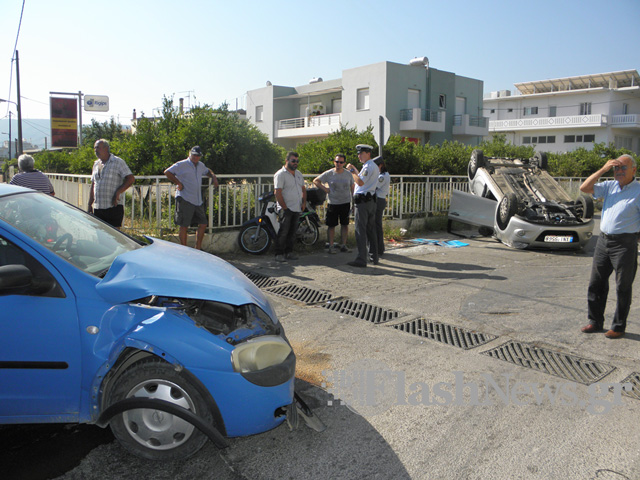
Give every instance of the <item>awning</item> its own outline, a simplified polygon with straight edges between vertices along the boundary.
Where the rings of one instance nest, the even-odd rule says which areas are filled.
[[[522,95],[531,94],[594,88],[611,88],[640,87],[640,76],[636,70],[626,70],[624,71],[612,72],[599,74],[569,77],[529,82],[517,83],[513,85],[519,90]]]

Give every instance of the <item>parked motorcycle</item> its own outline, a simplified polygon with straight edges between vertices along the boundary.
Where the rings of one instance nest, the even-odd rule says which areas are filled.
[[[256,255],[265,253],[276,239],[280,226],[278,219],[275,193],[271,191],[259,197],[259,201],[262,205],[260,216],[245,222],[240,229],[238,240],[239,245],[245,252]],[[306,245],[312,245],[316,243],[319,237],[320,220],[314,208],[323,203],[326,196],[324,191],[311,187],[307,192],[307,209],[301,213],[296,234],[297,240]]]

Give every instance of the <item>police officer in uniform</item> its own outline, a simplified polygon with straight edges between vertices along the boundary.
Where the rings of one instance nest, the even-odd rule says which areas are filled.
[[[375,192],[380,172],[378,166],[371,158],[373,147],[365,144],[360,144],[356,146],[359,160],[363,165],[361,172],[350,163],[345,168],[352,173],[356,186],[354,192],[355,216],[355,233],[358,252],[356,259],[347,264],[356,267],[363,268],[367,266],[367,257],[371,258],[374,265],[378,265],[378,258],[375,226],[376,200]],[[367,251],[368,238],[370,241],[370,252]]]

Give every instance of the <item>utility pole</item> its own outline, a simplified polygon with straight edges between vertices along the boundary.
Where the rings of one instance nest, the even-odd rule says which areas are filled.
[[[79,138],[78,145],[82,147],[82,119],[83,99],[82,92],[80,91],[78,92],[79,104],[79,130],[78,128]]]
[[[9,111],[9,139],[8,146],[9,160],[13,159],[12,158],[12,151],[11,146],[12,142],[11,127],[11,111]]]
[[[23,151],[22,121],[21,108],[20,84],[19,69],[19,55],[17,49],[15,58],[16,60],[16,70],[17,92],[17,102],[18,128],[18,143],[17,152],[16,156],[22,155]]]

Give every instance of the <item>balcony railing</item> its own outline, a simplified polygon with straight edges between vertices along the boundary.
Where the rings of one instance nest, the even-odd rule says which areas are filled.
[[[411,109],[404,109],[400,111],[400,130],[405,131],[445,132],[445,123],[446,113],[443,111],[430,110],[417,108]]]
[[[280,138],[286,137],[322,136],[338,130],[341,122],[341,113],[314,116],[285,119],[276,121],[276,136]]]
[[[453,119],[453,134],[456,135],[479,136],[487,136],[489,131],[488,126],[488,117],[474,116],[465,114],[463,115],[455,115]]]
[[[624,115],[612,115],[611,118],[610,125],[619,128],[640,128],[640,115],[632,114],[628,114]]]
[[[607,115],[596,114],[590,115],[561,116],[555,117],[538,117],[498,120],[493,120],[489,122],[489,131],[501,131],[524,130],[545,128],[546,129],[560,128],[599,127],[605,127],[609,124]]]

